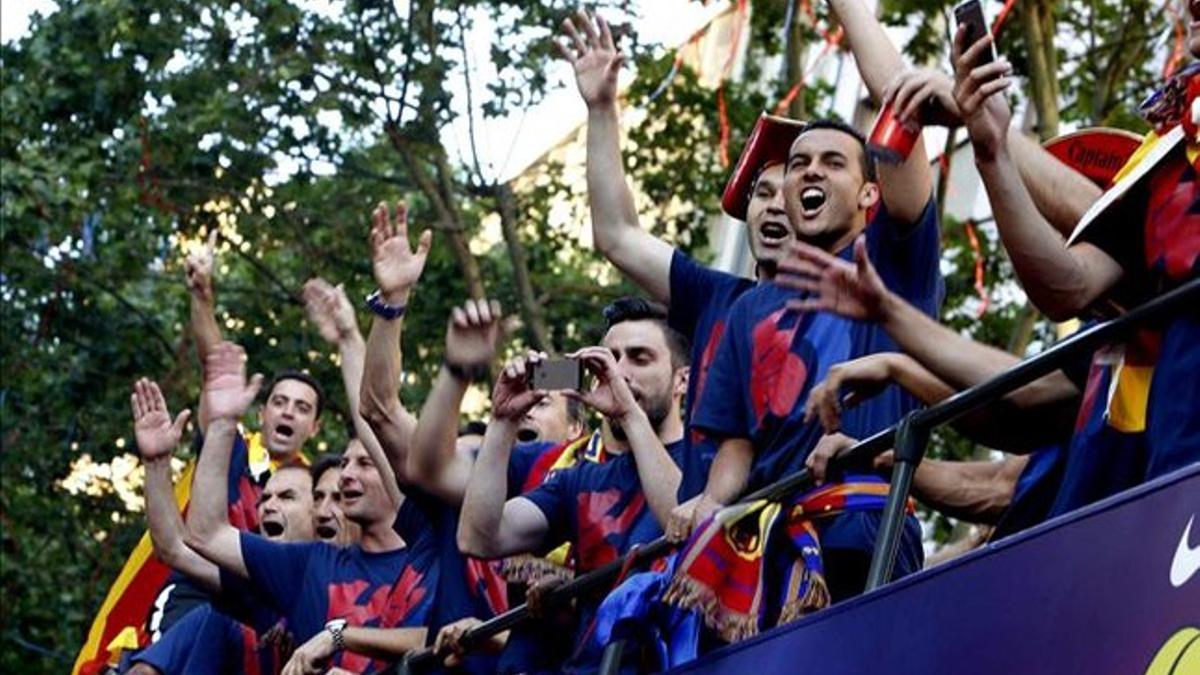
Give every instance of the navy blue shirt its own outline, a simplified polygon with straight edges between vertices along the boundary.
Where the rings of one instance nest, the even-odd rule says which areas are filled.
[[[663,532],[647,503],[640,481],[632,451],[628,451],[602,464],[585,463],[554,473],[544,484],[523,496],[540,508],[550,526],[544,541],[551,546],[567,540],[571,543],[577,573],[585,573],[619,558],[636,545],[648,543],[662,536]],[[576,654],[564,666],[564,672],[594,671],[600,660],[603,648],[587,633],[602,597],[579,598],[577,607]],[[687,452],[687,443],[682,440],[666,445],[666,450],[678,465],[682,453]],[[584,638],[588,639],[582,647],[577,644]]]
[[[432,608],[438,577],[435,533],[424,509],[414,500],[406,499],[397,518],[397,530],[407,534],[405,547],[393,551],[374,553],[363,551],[359,546],[339,547],[322,542],[298,543],[276,543],[249,533],[241,533],[242,555],[251,581],[271,608],[285,618],[297,644],[302,644],[323,629],[326,622],[335,618],[345,618],[349,625],[386,628],[426,626]],[[365,656],[343,650],[336,655],[331,665],[362,673],[373,672],[382,665]]]
[[[744,293],[732,306],[724,333],[692,419],[694,426],[718,439],[748,438],[756,450],[746,491],[755,490],[803,468],[809,452],[824,433],[818,421],[804,422],[806,396],[815,384],[824,380],[833,365],[874,353],[900,350],[879,323],[851,320],[829,312],[798,312],[784,307],[797,293],[768,282]],[[932,198],[915,224],[903,224],[892,219],[883,206],[866,228],[868,254],[887,287],[926,314],[936,316],[944,288],[939,267],[939,231],[935,206]],[[916,399],[894,384],[875,397],[842,413],[842,433],[862,439],[891,425],[919,405]],[[878,513],[850,513],[832,520],[820,533],[825,547],[871,551]],[[905,544],[913,549],[911,559],[919,560],[919,540]],[[852,245],[837,253],[846,260],[852,259]]]
[[[677,249],[673,254],[670,269],[670,303],[668,317],[669,326],[689,339],[691,350],[691,367],[683,414],[685,425],[685,437],[690,449],[681,455],[682,478],[678,498],[682,503],[703,491],[711,463],[717,449],[717,442],[692,426],[692,415],[705,385],[708,372],[725,329],[727,316],[735,300],[755,285],[755,281],[707,268]]]

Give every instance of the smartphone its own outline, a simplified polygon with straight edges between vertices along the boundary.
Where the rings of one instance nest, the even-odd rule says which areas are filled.
[[[584,366],[580,360],[569,358],[563,359],[550,359],[529,364],[527,371],[528,384],[531,389],[550,390],[582,390],[584,378]]]
[[[984,36],[990,33],[990,27],[983,11],[981,0],[967,0],[953,7],[957,26],[966,26],[964,50],[969,48]],[[971,66],[975,68],[997,60],[994,41],[989,47]]]

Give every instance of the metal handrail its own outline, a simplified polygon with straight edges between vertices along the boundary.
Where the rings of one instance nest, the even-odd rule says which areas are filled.
[[[1111,342],[1146,322],[1176,309],[1200,309],[1200,279],[1195,279],[1157,297],[1123,315],[1078,332],[1037,355],[1023,360],[988,380],[955,394],[938,404],[912,412],[897,424],[860,441],[831,462],[831,470],[869,466],[874,457],[893,446],[899,432],[908,438],[907,448],[897,448],[896,464],[867,584],[868,590],[885,583],[890,576],[900,535],[912,474],[923,455],[928,433],[934,428],[951,422],[980,406],[993,402],[1023,386],[1060,368],[1069,359],[1081,356]],[[548,608],[564,604],[584,593],[615,581],[623,569],[637,568],[672,551],[677,545],[662,537],[631,551],[623,557],[578,577],[547,593],[541,604]],[[459,643],[469,650],[490,638],[514,627],[531,616],[527,606],[523,604],[480,624],[463,635]],[[790,475],[743,497],[738,504],[762,499],[778,499],[812,484],[812,478],[807,468]],[[437,657],[429,648],[408,655],[399,665],[399,673],[413,672],[434,663]]]

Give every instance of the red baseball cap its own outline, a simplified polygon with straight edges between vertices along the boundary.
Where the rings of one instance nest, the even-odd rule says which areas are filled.
[[[744,221],[754,183],[762,168],[775,163],[786,162],[792,143],[805,127],[805,123],[795,120],[771,115],[764,112],[760,115],[747,141],[722,195],[722,208],[730,216]]]

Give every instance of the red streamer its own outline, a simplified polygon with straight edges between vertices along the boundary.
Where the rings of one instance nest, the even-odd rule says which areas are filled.
[[[976,317],[978,320],[985,314],[990,304],[990,299],[985,284],[985,268],[984,259],[979,241],[973,223],[969,220],[964,223],[964,228],[974,257],[974,287],[981,301]]]
[[[998,39],[1000,28],[1004,23],[1016,0],[1006,0],[1005,4],[997,15],[995,20],[992,25],[992,32],[993,40]]]

